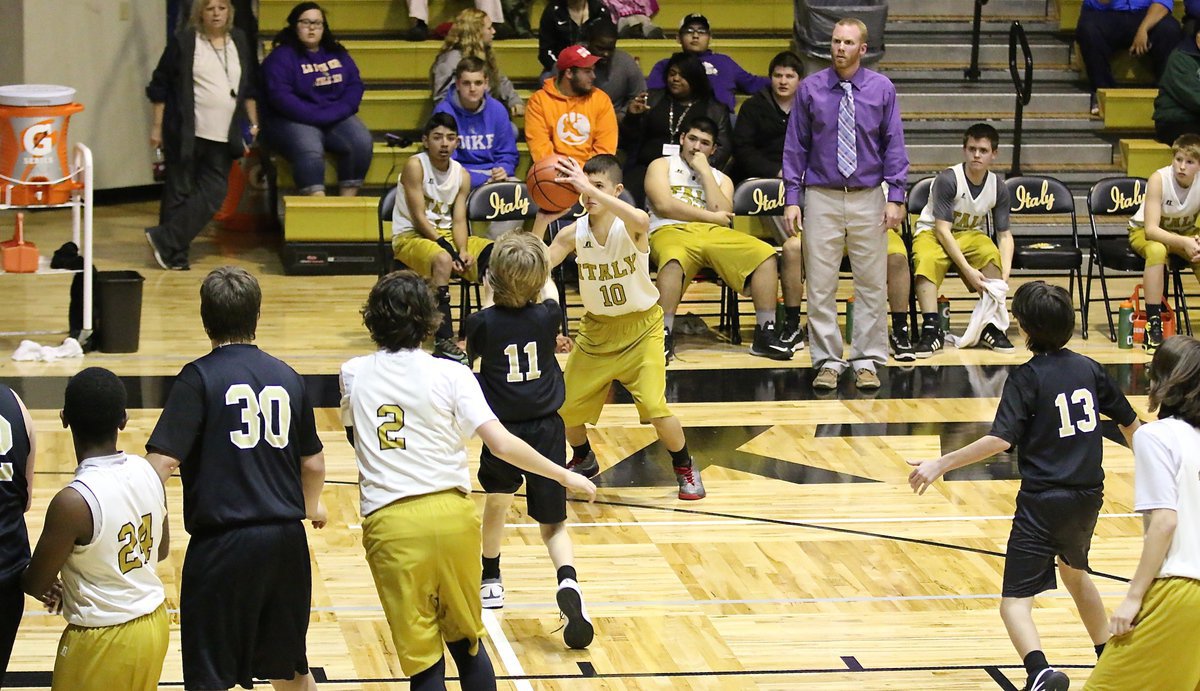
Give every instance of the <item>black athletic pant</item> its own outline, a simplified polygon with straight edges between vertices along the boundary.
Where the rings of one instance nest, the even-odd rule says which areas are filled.
[[[186,261],[191,242],[211,220],[220,207],[227,193],[229,172],[232,163],[227,143],[195,138],[192,163],[184,168],[181,163],[168,161],[167,172],[160,209],[160,229],[157,235],[161,249],[168,255],[162,258],[168,262]],[[190,192],[183,191],[190,181]]]
[[[1146,11],[1097,11],[1083,6],[1076,28],[1075,35],[1092,89],[1110,88],[1116,85],[1109,60],[1116,52],[1129,49]],[[1173,16],[1167,15],[1149,30],[1150,47],[1148,52],[1157,79],[1162,73],[1171,52],[1182,41],[1182,32],[1178,21]]]
[[[22,617],[24,605],[24,594],[20,585],[20,570],[14,575],[0,580],[0,688],[3,688],[5,675],[18,628]]]

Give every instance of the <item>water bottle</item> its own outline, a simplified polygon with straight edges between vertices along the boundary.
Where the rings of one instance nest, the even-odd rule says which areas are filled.
[[[937,309],[940,316],[941,324],[941,328],[943,332],[949,332],[950,326],[950,302],[948,298],[943,295],[939,295],[937,299]]]
[[[853,325],[854,297],[852,296],[847,300],[846,307],[845,330],[845,339],[846,343],[850,343],[852,340]]]
[[[1133,304],[1128,300],[1121,302],[1118,317],[1118,324],[1117,347],[1121,349],[1132,349],[1133,345]]]
[[[165,158],[161,147],[156,147],[154,155],[154,159],[152,165],[152,172],[154,181],[161,182],[165,180],[166,172],[166,167]]]

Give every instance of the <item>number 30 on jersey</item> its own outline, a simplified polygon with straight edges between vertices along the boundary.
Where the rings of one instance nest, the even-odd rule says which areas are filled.
[[[229,431],[230,442],[240,449],[253,449],[264,439],[272,448],[283,449],[288,445],[291,419],[290,396],[285,388],[278,386],[267,386],[256,394],[248,384],[235,384],[228,389],[225,395],[225,404],[239,406],[242,428]]]

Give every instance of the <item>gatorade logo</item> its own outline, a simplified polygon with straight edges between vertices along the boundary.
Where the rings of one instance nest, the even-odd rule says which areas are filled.
[[[568,145],[577,147],[586,144],[591,136],[591,124],[586,115],[576,112],[567,112],[560,117],[556,125],[556,133],[559,139]]]
[[[23,130],[21,137],[23,147],[26,153],[36,157],[46,156],[52,153],[55,147],[54,138],[53,120],[49,119],[35,124]]]

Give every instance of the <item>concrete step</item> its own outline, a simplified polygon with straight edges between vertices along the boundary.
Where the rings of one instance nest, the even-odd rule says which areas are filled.
[[[946,17],[972,17],[974,10],[974,4],[968,0],[888,0],[889,20],[894,17],[912,18],[917,17],[929,18]],[[986,19],[1044,19],[1049,16],[1046,0],[994,0],[983,7],[981,16]]]
[[[1113,144],[1087,135],[1060,134],[1056,135],[1036,134],[1024,138],[1021,154],[1022,165],[1062,165],[1065,161],[1075,165],[1098,166],[1111,166],[1114,161]],[[962,158],[961,140],[943,133],[915,133],[910,136],[906,133],[906,146],[911,163],[925,165],[935,164],[944,167],[960,162]],[[998,152],[996,168],[1007,168],[1011,163],[1013,150],[1012,146],[1002,146]]]
[[[889,40],[881,64],[885,69],[907,64],[918,65],[941,65],[948,64],[964,68],[970,63],[972,47],[969,40],[965,41],[940,42],[928,37],[925,41],[906,38],[902,41]],[[1044,39],[1030,44],[1034,66],[1040,68],[1068,69],[1071,64],[1071,49],[1069,45],[1056,39]],[[980,43],[979,65],[997,68],[1006,68],[1008,64],[1008,43]]]
[[[1012,85],[1012,79],[1006,64],[1004,67],[982,65],[980,79],[975,82],[970,82],[963,77],[963,72],[969,64],[965,62],[959,68],[949,67],[941,69],[934,69],[923,66],[898,66],[887,69],[887,75],[899,89],[902,84],[912,84],[921,85],[955,83],[966,85]],[[1065,86],[1079,87],[1085,85],[1078,71],[1070,69],[1055,69],[1039,68],[1035,63],[1034,76],[1034,96],[1044,90],[1057,90]],[[1024,79],[1024,67],[1019,65],[1019,76]]]
[[[962,84],[957,86],[927,85],[907,83],[897,85],[902,112],[907,116],[925,113],[1006,113],[1010,115],[1014,112],[1016,95],[1011,85],[997,89],[994,85]],[[1088,94],[1074,90],[1055,89],[1044,93],[1035,93],[1024,109],[1026,115],[1060,114],[1073,113],[1088,115],[1090,99]]]

